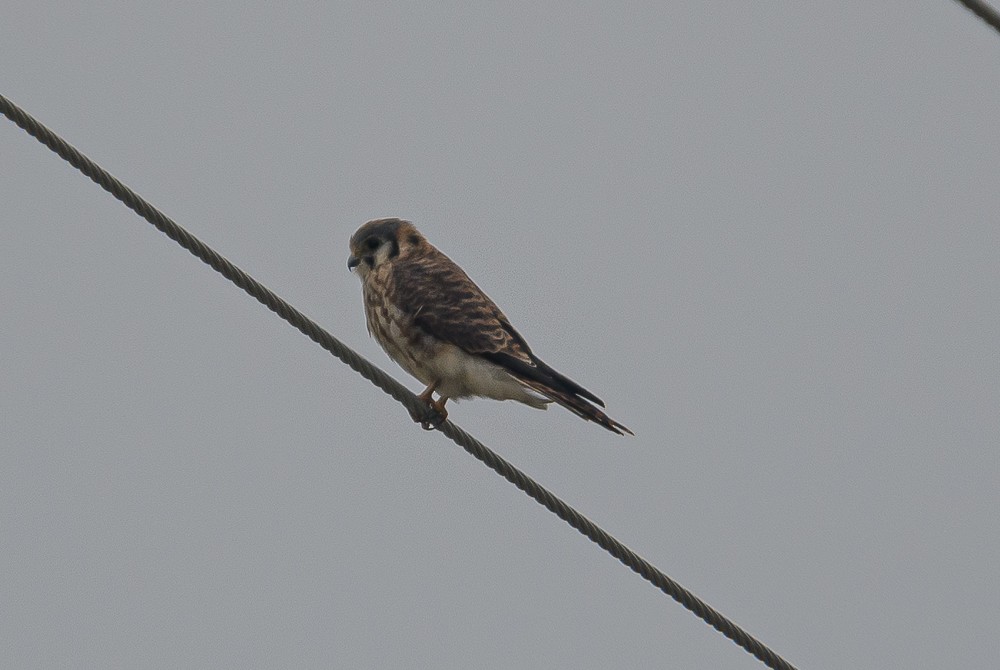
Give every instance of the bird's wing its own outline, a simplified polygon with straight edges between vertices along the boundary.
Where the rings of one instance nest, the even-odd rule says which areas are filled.
[[[413,318],[415,325],[436,338],[452,344],[473,355],[490,355],[501,354],[527,365],[533,365],[533,357],[527,344],[512,326],[499,308],[466,274],[460,267],[439,251],[432,248],[419,256],[394,265],[393,275],[394,293],[398,307]]]
[[[420,256],[397,264],[393,271],[397,306],[413,317],[416,326],[436,338],[456,346],[470,354],[480,356],[502,367],[525,385],[557,402],[582,417],[596,422],[614,432],[631,431],[607,416],[590,403],[605,407],[602,400],[546,364],[534,355],[522,336],[515,330],[501,310],[466,274],[461,268],[442,253],[432,248]]]

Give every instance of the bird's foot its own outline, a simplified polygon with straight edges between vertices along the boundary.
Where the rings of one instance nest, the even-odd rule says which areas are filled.
[[[447,418],[448,413],[445,407],[446,397],[439,400],[434,400],[432,394],[438,384],[434,383],[416,397],[427,405],[427,410],[423,412],[411,413],[411,416],[415,422],[419,422],[425,430],[433,430],[439,428]]]
[[[421,427],[425,430],[434,430],[439,428],[447,418],[448,413],[444,406],[444,402],[428,398],[426,401],[428,406],[428,411],[421,417],[414,419],[421,423]]]
[[[444,401],[426,397],[422,394],[417,396],[428,405],[424,411],[410,412],[410,416],[425,430],[435,430],[440,427],[448,417],[448,411],[444,407]]]

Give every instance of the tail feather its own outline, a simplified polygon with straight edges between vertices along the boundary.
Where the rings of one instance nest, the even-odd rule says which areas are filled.
[[[620,435],[635,435],[628,428],[609,417],[596,406],[604,407],[603,401],[596,396],[529,353],[531,363],[504,352],[481,353],[484,358],[502,367],[523,385],[535,391],[551,401],[556,402],[586,420],[593,421],[607,429]]]
[[[604,409],[605,403],[595,395],[564,375],[563,375],[536,357],[533,356],[535,364],[540,371],[549,377],[551,381],[563,387],[561,390],[568,392],[574,396],[581,396]]]
[[[532,379],[518,376],[519,381],[533,390],[556,402],[582,418],[596,423],[610,431],[620,435],[635,435],[632,431],[622,424],[616,421],[582,397],[549,386]]]

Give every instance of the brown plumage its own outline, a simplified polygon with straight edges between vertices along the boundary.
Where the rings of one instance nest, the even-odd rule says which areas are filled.
[[[502,400],[511,399],[543,410],[550,401],[558,403],[583,418],[594,422],[619,435],[632,432],[597,408],[605,405],[599,398],[539,360],[494,302],[450,259],[428,242],[409,221],[392,218],[368,221],[351,237],[348,267],[356,270],[362,282],[366,319],[370,333],[394,361],[427,386],[420,397],[443,417],[447,415],[444,405],[449,398],[486,397]],[[432,392],[437,391],[440,399],[433,400]]]

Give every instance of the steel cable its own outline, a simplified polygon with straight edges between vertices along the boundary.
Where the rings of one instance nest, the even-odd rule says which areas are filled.
[[[412,416],[427,416],[429,409],[412,392],[382,370],[348,347],[267,288],[181,227],[106,171],[6,98],[0,94],[0,111],[12,121],[60,156],[154,226],[242,289],[408,409]],[[704,602],[468,433],[450,421],[445,421],[437,428],[453,441],[648,581],[769,667],[778,670],[795,670],[793,666],[741,628]]]
[[[959,2],[990,26],[1000,34],[1000,13],[993,7],[989,4],[980,0],[956,0]]]

